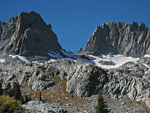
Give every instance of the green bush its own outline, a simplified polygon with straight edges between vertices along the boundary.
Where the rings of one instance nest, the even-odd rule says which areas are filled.
[[[17,110],[21,105],[21,101],[17,100],[16,101],[13,97],[5,96],[0,96],[0,113],[14,113],[16,109]]]
[[[46,81],[46,75],[42,75],[40,79],[43,81]]]

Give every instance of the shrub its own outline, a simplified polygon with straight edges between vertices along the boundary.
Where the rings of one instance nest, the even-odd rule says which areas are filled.
[[[40,79],[43,81],[46,81],[46,75],[42,75]]]
[[[21,102],[19,100],[15,100],[13,97],[5,96],[0,96],[0,113],[12,113],[16,110],[17,110],[20,105],[21,107]]]
[[[37,77],[40,73],[40,70],[37,70],[35,74]]]

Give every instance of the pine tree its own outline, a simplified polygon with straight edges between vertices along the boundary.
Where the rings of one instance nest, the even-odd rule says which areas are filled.
[[[0,96],[4,95],[3,94],[2,83],[0,80]]]
[[[96,113],[109,113],[109,110],[108,112],[107,107],[106,103],[105,103],[101,92],[99,92],[98,97],[98,103],[96,109]]]
[[[20,85],[18,83],[14,83],[13,90],[13,95],[16,100],[20,100],[21,98],[21,94]]]
[[[39,92],[39,100],[42,101],[41,92]]]

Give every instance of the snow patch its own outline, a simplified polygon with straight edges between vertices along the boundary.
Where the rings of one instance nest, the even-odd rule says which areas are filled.
[[[63,50],[60,51],[65,55],[65,56],[76,59],[83,59],[79,56],[76,56],[68,53]]]
[[[90,60],[85,59],[80,56],[73,55],[64,51],[65,50],[61,50],[62,53],[66,56],[70,58],[74,59],[75,63],[77,59],[78,61],[80,59],[88,62],[93,64],[94,62]]]
[[[95,58],[95,60],[93,60],[97,66],[98,66],[105,69],[117,68],[123,65],[128,62],[135,62],[139,60],[139,58],[127,57],[124,56],[119,54],[120,55],[115,55],[109,56],[111,55],[104,55],[98,56],[88,55],[91,57]],[[103,61],[110,61],[114,63],[116,65],[103,65],[98,62],[102,60]]]
[[[150,70],[150,66],[144,63],[143,64],[143,65],[149,69],[146,71],[145,72],[146,75]],[[148,54],[143,56],[146,58],[150,58],[150,55]]]
[[[13,59],[17,57],[24,62],[29,63],[27,64],[31,63],[23,56],[17,55],[8,55],[13,58]]]
[[[54,59],[50,59],[48,62],[49,63],[57,61]]]
[[[57,59],[63,58],[58,52],[56,53],[52,51],[49,50],[49,51],[48,55],[54,58],[59,58]]]
[[[146,54],[148,55],[144,55],[144,57],[146,57],[150,58],[150,55]]]
[[[5,61],[5,59],[0,59],[0,63],[4,63]]]

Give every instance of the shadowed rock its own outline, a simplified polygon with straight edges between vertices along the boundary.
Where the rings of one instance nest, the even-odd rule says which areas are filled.
[[[51,25],[47,25],[43,20],[40,15],[33,11],[32,11],[28,13],[25,12],[21,13],[18,17],[9,19],[8,23],[0,23],[0,49],[3,55],[7,55],[12,54],[16,55],[17,54],[25,56],[45,56],[47,55],[49,50],[53,51],[54,52],[60,52],[61,47],[59,43],[58,42],[56,34],[52,31]]]

